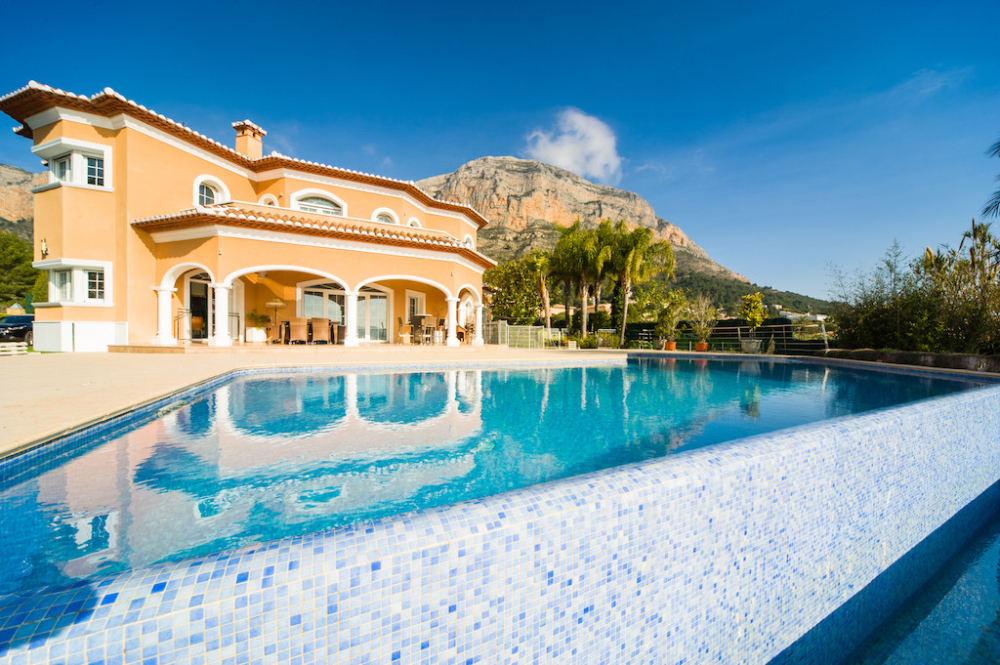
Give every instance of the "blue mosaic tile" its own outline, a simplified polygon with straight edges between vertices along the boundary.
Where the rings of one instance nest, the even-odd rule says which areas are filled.
[[[810,425],[480,499],[80,582],[71,586],[0,599],[0,663],[423,663],[765,663],[821,622],[1000,478],[1000,386],[919,403]],[[69,455],[68,444],[56,443],[51,455]],[[73,445],[87,445],[85,433]]]

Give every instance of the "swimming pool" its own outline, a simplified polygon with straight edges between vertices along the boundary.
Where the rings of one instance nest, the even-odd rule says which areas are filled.
[[[211,654],[224,660],[227,649],[246,642],[248,659],[258,638],[267,657],[268,638],[278,645],[310,615],[310,635],[318,630],[319,615],[289,614],[281,628],[244,636],[191,622],[192,613],[210,600],[231,618],[258,605],[263,614],[295,609],[291,596],[268,595],[268,589],[284,589],[327,617],[360,593],[375,606],[382,576],[386,578],[388,634],[379,619],[366,628],[344,616],[346,638],[324,642],[325,656],[338,653],[348,663],[373,634],[387,641],[386,660],[415,646],[412,656],[425,658],[432,645],[392,636],[410,626],[466,624],[477,638],[511,632],[495,592],[522,578],[520,572],[508,580],[484,562],[532,542],[529,559],[559,558],[580,545],[577,529],[597,543],[609,538],[627,553],[636,535],[655,533],[658,521],[685,525],[690,517],[671,514],[683,505],[712,529],[727,524],[720,517],[741,505],[736,483],[713,488],[711,477],[694,486],[678,464],[661,468],[664,454],[686,464],[710,460],[716,476],[732,467],[733,445],[707,447],[727,440],[970,387],[950,379],[882,373],[798,363],[745,361],[717,366],[703,360],[660,365],[648,363],[558,370],[453,371],[444,373],[247,377],[165,408],[161,419],[133,424],[120,442],[91,441],[68,465],[80,465],[72,480],[65,468],[5,469],[6,521],[56,523],[64,546],[35,546],[26,559],[50,576],[21,575],[18,601],[0,608],[0,641],[17,611],[40,584],[82,580],[61,607],[50,626],[21,631],[41,648],[76,601],[73,626],[118,618],[122,627],[171,616],[171,635],[184,634],[153,653],[165,663],[198,652],[190,636],[216,634]],[[575,598],[574,579],[602,577],[586,569],[604,555],[590,555],[551,566],[540,596],[554,583]],[[656,596],[658,574],[625,555],[618,566],[609,562],[607,578],[632,577],[638,591]],[[393,595],[436,582],[414,574],[446,563],[444,590],[418,594],[428,607],[396,607]],[[581,606],[577,626],[604,616],[587,630],[602,632],[617,601]],[[740,447],[740,455],[775,455],[774,438],[758,436]],[[566,499],[596,514],[616,505],[618,518],[592,523],[590,517],[566,511]],[[149,568],[148,563],[201,554],[192,547],[217,548],[221,540],[224,553]],[[36,563],[38,557],[60,549],[79,554],[71,571],[65,562]],[[222,535],[186,541],[200,522],[222,524]],[[453,503],[566,476],[574,477],[477,502]],[[527,624],[530,635],[566,619],[558,614]],[[76,510],[69,518],[52,519],[53,497]],[[548,533],[539,533],[546,506],[561,518]],[[857,419],[839,419],[824,428],[854,432]],[[431,662],[445,662],[455,637],[442,643]],[[151,515],[153,527],[141,533],[133,514]],[[115,611],[123,592],[103,593],[118,585],[130,590],[125,608]],[[90,584],[94,573],[140,566]],[[490,600],[484,611],[466,613],[481,596]],[[484,550],[475,545],[482,534],[499,538]],[[658,547],[677,554],[674,532]],[[93,482],[111,467],[115,482]],[[549,652],[565,656],[587,641]],[[291,534],[273,531],[288,521],[295,526]],[[421,505],[425,512],[386,517]],[[785,461],[792,470],[801,463],[789,452]],[[312,535],[317,529],[340,525],[339,530]],[[844,454],[832,443],[824,454]],[[742,479],[756,484],[768,473]],[[154,495],[171,497],[158,507]],[[469,516],[490,513],[485,523]],[[186,629],[173,620],[183,612]],[[761,501],[748,491],[746,501]]]

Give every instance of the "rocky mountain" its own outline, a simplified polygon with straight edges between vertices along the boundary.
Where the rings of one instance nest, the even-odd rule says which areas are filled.
[[[472,205],[492,223],[479,234],[479,250],[498,261],[522,256],[535,248],[552,249],[560,235],[553,225],[569,226],[578,219],[587,224],[597,224],[601,219],[624,220],[630,224],[649,227],[658,237],[673,244],[679,274],[695,272],[747,282],[746,278],[716,263],[677,226],[657,216],[651,205],[636,193],[592,183],[566,170],[537,161],[506,157],[483,157],[467,163],[454,172],[421,180],[417,185],[438,199]]]
[[[33,237],[33,203],[31,189],[48,181],[46,173],[34,174],[14,166],[0,164],[0,232],[12,232],[21,237],[31,241]]]

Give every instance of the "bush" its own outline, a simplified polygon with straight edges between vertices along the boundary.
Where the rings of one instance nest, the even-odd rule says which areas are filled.
[[[850,348],[893,348],[901,351],[988,354],[1000,351],[1000,262],[1000,244],[989,231],[989,225],[973,224],[972,230],[964,235],[958,249],[928,250],[923,256],[905,264],[898,243],[894,244],[874,271],[858,276],[851,284],[837,274],[840,294],[831,319],[837,324],[838,345]]]

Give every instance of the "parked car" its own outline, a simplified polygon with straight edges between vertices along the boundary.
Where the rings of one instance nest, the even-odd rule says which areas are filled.
[[[33,315],[10,315],[0,321],[0,342],[13,342],[22,341],[26,342],[29,346],[33,346]]]

